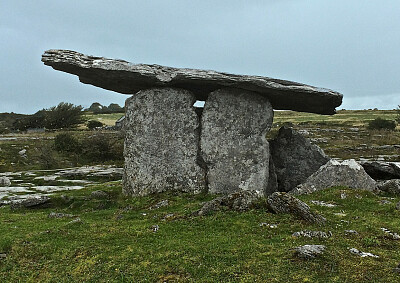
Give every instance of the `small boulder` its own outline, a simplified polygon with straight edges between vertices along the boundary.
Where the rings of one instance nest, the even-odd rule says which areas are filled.
[[[288,192],[303,182],[323,165],[327,163],[330,159],[318,146],[313,144],[299,133],[292,128],[287,126],[284,126],[280,128],[278,135],[274,140],[270,141],[271,154],[275,168],[275,172],[277,177],[278,187],[279,191]]]
[[[11,185],[11,182],[9,178],[4,176],[2,177],[0,177],[0,187],[7,187]]]
[[[372,161],[366,161],[361,163],[361,164],[368,175],[370,175],[373,179],[378,180],[399,179],[400,177],[400,162],[394,162]]]
[[[323,254],[324,251],[326,247],[323,245],[303,245],[305,246],[300,246],[295,248],[295,252],[298,257],[306,259],[312,259],[322,254]]]
[[[377,183],[377,188],[382,191],[387,192],[394,195],[400,195],[400,179],[391,179],[393,180],[381,181]]]
[[[267,203],[272,211],[276,213],[285,213],[292,214],[311,223],[324,224],[326,221],[326,219],[320,215],[316,213],[311,211],[309,206],[303,202],[291,195],[283,192],[276,192],[271,195],[267,198]]]
[[[315,238],[329,238],[332,236],[332,232],[330,231],[326,232],[320,231],[314,231],[302,230],[304,231],[295,232],[291,235],[294,237],[298,237]]]
[[[352,248],[348,251],[350,251],[350,253],[357,255],[361,257],[371,257],[378,258],[380,257],[371,253],[359,251],[359,250],[355,248]]]
[[[100,190],[95,190],[97,191],[93,191],[90,195],[90,198],[93,199],[107,199],[109,196],[107,192]]]
[[[24,208],[35,208],[40,207],[46,204],[50,201],[50,197],[46,196],[42,196],[38,197],[32,197],[25,199],[17,201],[11,203],[10,207],[12,210]]]
[[[253,208],[255,201],[257,201],[259,197],[256,192],[248,191],[240,191],[231,194],[219,197],[205,203],[202,208],[194,213],[195,216],[202,216],[207,215],[213,212],[218,211],[224,208],[227,209],[237,211],[245,211]]]
[[[376,189],[376,183],[355,160],[352,159],[341,162],[331,159],[329,162],[322,166],[303,183],[290,192],[293,194],[306,194],[336,186],[344,186],[356,189],[363,189],[373,191]]]

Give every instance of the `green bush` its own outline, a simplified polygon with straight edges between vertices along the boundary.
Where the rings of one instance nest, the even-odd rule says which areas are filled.
[[[88,121],[87,125],[88,129],[92,130],[98,127],[102,127],[103,125],[103,123],[97,120],[92,120]]]
[[[380,118],[376,118],[368,123],[368,129],[375,130],[394,130],[396,126],[396,125],[395,121],[391,120],[388,120]]]
[[[57,151],[60,152],[80,153],[82,150],[81,145],[79,141],[75,136],[71,134],[66,132],[67,133],[61,133],[55,136],[54,142],[54,146]]]

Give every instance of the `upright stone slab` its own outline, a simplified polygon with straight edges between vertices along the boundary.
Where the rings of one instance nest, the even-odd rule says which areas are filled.
[[[193,106],[196,99],[192,93],[186,90],[170,88],[154,88],[138,92],[126,101],[126,118],[125,127],[126,133],[124,154],[125,158],[124,177],[124,193],[128,195],[142,195],[169,190],[176,190],[194,193],[199,193],[205,189],[205,172],[197,163],[199,144],[199,119]]]
[[[207,179],[210,193],[228,194],[237,191],[251,191],[263,196],[267,188],[269,173],[269,145],[265,136],[272,124],[273,116],[273,110],[268,99],[254,92],[227,88],[212,92],[208,97],[202,114],[201,149],[201,155],[208,168]]]

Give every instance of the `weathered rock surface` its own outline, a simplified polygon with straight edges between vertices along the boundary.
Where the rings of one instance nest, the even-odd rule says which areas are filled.
[[[314,173],[323,165],[327,163],[330,159],[323,151],[323,150],[316,145],[311,144],[310,141],[305,138],[291,127],[284,126],[280,128],[278,135],[274,140],[270,141],[271,154],[275,168],[275,172],[277,177],[278,187],[279,191],[287,192],[293,189],[298,185],[302,183],[310,176]]]
[[[85,55],[74,51],[66,50],[48,50],[42,56],[42,62],[56,70],[62,71],[79,76],[80,82],[125,94],[133,94],[141,90],[157,87],[173,87],[186,89],[192,91],[198,100],[206,100],[209,93],[224,87],[229,87],[256,92],[269,99],[275,109],[282,109],[325,114],[335,114],[335,108],[342,103],[342,95],[331,90],[319,88],[298,83],[258,76],[235,75],[213,71],[190,69],[181,69],[157,65],[133,64],[125,61]]]
[[[331,160],[329,162],[322,166],[302,184],[297,187],[290,192],[292,194],[301,194],[310,193],[335,186],[344,186],[356,189],[363,189],[373,191],[376,189],[376,183],[364,170],[362,166],[358,164],[355,160],[351,159],[352,160],[346,160],[342,162]]]
[[[41,196],[37,197],[32,197],[28,198],[18,201],[12,202],[10,206],[11,209],[29,208],[33,208],[41,206],[46,204],[50,201],[50,197],[46,196]]]
[[[253,191],[261,196],[266,192],[269,178],[269,144],[266,138],[266,134],[272,125],[273,111],[270,102],[264,96],[248,91],[232,89],[220,89],[210,94],[203,110],[201,136],[200,142],[201,148],[201,157],[208,167],[207,179],[209,192],[216,194],[227,194],[239,191]]]
[[[2,177],[0,177],[0,187],[7,187],[11,185],[11,182],[9,178],[4,176]]]
[[[254,204],[258,199],[259,197],[256,193],[249,191],[240,191],[234,193],[216,198],[203,204],[201,209],[193,213],[194,216],[204,216],[209,214],[213,212],[219,211],[223,209],[238,211],[245,211],[253,208]]]
[[[314,231],[304,230],[302,231],[295,232],[291,235],[294,237],[298,237],[315,238],[329,238],[332,236],[332,232],[330,231],[326,232],[320,231]]]
[[[180,89],[164,88],[155,88],[139,92],[127,100],[126,105],[125,140],[124,193],[128,195],[142,195],[169,190],[176,190],[197,193],[205,190],[205,171],[197,164],[199,143],[199,119],[194,109],[193,105],[196,99],[194,95],[188,91]]]
[[[393,180],[389,180],[377,182],[377,187],[379,190],[387,192],[394,195],[400,195],[400,179],[391,179]]]
[[[368,175],[370,175],[373,179],[378,180],[399,179],[400,179],[400,162],[393,162],[371,161],[366,161],[361,163],[361,164]]]
[[[322,254],[323,254],[324,251],[326,247],[323,245],[303,245],[305,246],[300,246],[295,248],[295,252],[298,257],[306,259],[312,259]]]
[[[283,213],[292,214],[311,223],[324,224],[326,221],[326,219],[320,215],[311,211],[309,206],[305,203],[287,193],[283,192],[276,192],[271,195],[267,198],[267,203],[272,211],[276,213]]]
[[[363,252],[355,248],[351,248],[350,250],[349,248],[349,252],[353,254],[357,255],[361,257],[368,257],[379,258],[379,256],[373,254],[368,252]]]

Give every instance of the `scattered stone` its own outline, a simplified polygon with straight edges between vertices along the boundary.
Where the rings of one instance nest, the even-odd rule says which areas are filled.
[[[317,205],[321,206],[326,207],[332,208],[337,206],[336,204],[332,204],[324,202],[325,201],[311,200],[311,203]]]
[[[342,95],[334,91],[282,80],[258,76],[235,75],[213,71],[175,68],[157,65],[134,64],[121,60],[116,60],[85,55],[74,51],[66,50],[48,50],[42,56],[42,62],[55,69],[79,76],[81,82],[114,91],[130,95],[141,90],[157,87],[181,87],[193,92],[198,100],[205,101],[209,93],[218,89],[226,87],[232,87],[256,92],[270,100],[275,109],[283,109],[324,114],[335,114],[335,108],[342,103]]]
[[[383,199],[379,201],[380,206],[381,205],[392,204],[392,202],[388,200],[384,199]]]
[[[279,226],[276,224],[271,224],[264,222],[263,222],[258,225],[261,227],[267,227],[273,229],[277,228]]]
[[[278,135],[274,140],[270,141],[271,153],[276,172],[279,192],[280,191],[288,192],[305,181],[310,176],[318,170],[323,165],[327,163],[330,159],[323,151],[323,150],[316,145],[311,144],[310,141],[305,138],[299,133],[292,128],[287,126],[284,126],[280,128]]]
[[[400,264],[395,268],[393,270],[394,272],[400,274]]]
[[[42,206],[50,202],[50,197],[46,196],[40,196],[38,197],[28,197],[28,198],[12,202],[10,206],[11,209],[30,208],[34,208]]]
[[[267,188],[269,176],[269,144],[265,136],[272,126],[273,110],[268,99],[254,92],[234,89],[221,89],[211,93],[206,101],[202,116],[202,125],[200,142],[201,156],[208,169],[207,175],[208,189],[211,194],[229,194],[238,191],[253,191],[260,196],[264,195]]]
[[[332,213],[335,215],[339,217],[344,217],[348,215],[345,213]]]
[[[341,193],[340,195],[341,199],[346,199],[347,198],[347,194],[345,193]]]
[[[332,232],[330,231],[326,232],[328,233],[321,231],[311,231],[305,230],[303,231],[295,232],[291,235],[294,237],[299,237],[316,238],[329,238],[332,236]]]
[[[395,195],[399,196],[400,194],[400,179],[393,179],[391,180],[381,181],[377,183],[377,188],[382,191]]]
[[[389,230],[385,228],[381,228],[381,229],[385,234],[388,238],[395,240],[400,240],[400,235],[399,235],[396,233],[392,232]]]
[[[159,230],[159,225],[152,225],[151,227],[151,231],[156,232]]]
[[[84,223],[83,222],[80,217],[78,217],[69,222],[66,224]]]
[[[195,96],[187,90],[170,88],[155,88],[141,91],[126,100],[125,148],[124,153],[125,159],[123,192],[127,195],[146,195],[166,191],[181,191],[193,193],[200,193],[206,189],[205,172],[198,164],[199,132],[200,122],[193,106],[196,100]]]
[[[359,233],[357,231],[353,230],[346,230],[344,231],[346,235],[358,235]]]
[[[172,213],[168,213],[170,214],[166,214],[163,218],[163,221],[167,221],[171,220],[175,218],[175,215]]]
[[[109,195],[107,192],[100,190],[95,190],[97,191],[93,191],[90,195],[90,198],[93,199],[106,199],[110,196]]]
[[[0,177],[0,187],[7,187],[11,186],[11,182],[9,178],[4,176],[2,177]]]
[[[348,250],[350,251],[350,253],[357,255],[361,257],[369,257],[378,258],[380,257],[371,253],[359,251],[358,249],[352,248]]]
[[[400,162],[394,162],[372,161],[365,161],[361,163],[361,164],[366,172],[374,179],[379,180],[400,179]]]
[[[71,218],[75,217],[74,215],[70,214],[60,213],[52,212],[47,216],[50,218]]]
[[[326,247],[323,245],[303,245],[305,246],[300,246],[295,248],[296,255],[301,258],[308,259],[312,259],[322,254],[323,254],[324,251]]]
[[[193,213],[194,216],[204,216],[209,214],[213,212],[219,211],[223,208],[236,211],[245,211],[253,208],[254,204],[258,199],[258,195],[253,192],[243,191],[239,191],[228,195],[219,197],[205,203],[204,204],[201,209]]]
[[[356,189],[363,189],[371,191],[374,191],[376,187],[376,183],[355,160],[351,159],[340,162],[332,159],[327,163],[319,168],[318,171],[311,175],[305,182],[290,192],[296,194],[303,194],[310,193],[332,187],[337,186],[344,186]]]
[[[3,253],[0,253],[0,260],[6,259],[7,258],[7,254]]]
[[[157,203],[149,208],[151,210],[158,209],[162,207],[168,206],[169,205],[169,201],[167,200],[161,200],[161,201]]]
[[[399,210],[400,210],[400,203],[399,201],[396,205],[396,209]]]
[[[18,152],[19,155],[24,158],[27,158],[26,152],[28,151],[26,149],[22,149],[22,150]]]
[[[287,213],[292,214],[311,223],[324,224],[326,221],[326,219],[320,215],[314,212],[311,212],[310,208],[307,204],[303,202],[291,195],[283,192],[276,192],[267,198],[267,203],[272,211],[276,213]]]

